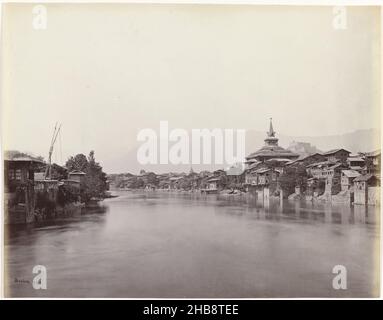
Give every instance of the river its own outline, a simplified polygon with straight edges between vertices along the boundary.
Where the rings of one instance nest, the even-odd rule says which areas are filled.
[[[5,294],[9,297],[125,297],[143,298],[192,297],[209,298],[216,297],[239,298],[274,297],[372,297],[378,295],[379,257],[379,209],[373,207],[302,203],[285,201],[282,205],[277,201],[271,203],[266,207],[251,197],[184,194],[157,192],[139,192],[119,191],[116,198],[104,200],[101,209],[70,219],[37,225],[8,227],[5,231]],[[44,265],[47,271],[47,289],[34,290],[32,286],[32,270],[35,265]],[[344,265],[347,270],[347,290],[335,290],[331,284],[335,276],[332,272],[334,265]]]

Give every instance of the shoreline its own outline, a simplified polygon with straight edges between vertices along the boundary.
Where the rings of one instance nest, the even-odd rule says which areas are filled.
[[[199,189],[197,190],[179,190],[157,189],[140,189],[114,189],[110,190],[111,193],[116,192],[132,192],[149,193],[172,194],[184,194],[209,196],[213,196],[243,198],[251,197],[263,202],[266,203],[270,201],[284,201],[300,203],[325,204],[332,205],[344,205],[352,207],[371,207],[380,208],[380,204],[359,204],[351,203],[346,199],[339,199],[337,194],[326,197],[322,195],[315,197],[311,195],[299,194],[292,193],[291,195],[282,198],[281,200],[279,195],[269,195],[265,196],[262,191],[259,193],[255,192],[235,190],[237,192],[229,193],[233,190],[226,189],[217,191],[213,193],[207,193]],[[109,198],[114,198],[119,197],[119,195],[115,195]]]

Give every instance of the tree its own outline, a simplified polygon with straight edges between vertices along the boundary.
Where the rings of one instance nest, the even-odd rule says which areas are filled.
[[[295,191],[295,187],[300,187],[302,192],[304,192],[307,184],[307,173],[305,167],[302,165],[297,165],[293,166],[289,166],[285,167],[282,174],[280,175],[279,180],[280,186],[282,190],[288,194],[290,194],[294,192]]]
[[[156,174],[152,172],[149,172],[147,175],[147,183],[151,185],[158,186],[159,180]]]
[[[180,188],[186,190],[190,190],[192,186],[192,181],[189,179],[185,177],[185,178],[180,181]]]
[[[76,156],[72,157],[70,157],[66,163],[66,166],[69,172],[76,170],[83,171],[84,173],[88,165],[88,161],[85,155],[83,154],[77,154]],[[92,151],[93,152],[93,156],[94,156],[94,152]]]
[[[69,158],[66,164],[69,172],[75,170],[79,170],[85,173],[81,186],[81,199],[85,202],[89,202],[93,198],[103,198],[107,189],[107,175],[102,170],[102,168],[99,164],[95,159],[94,151],[90,151],[88,158],[82,154],[78,154],[74,157]]]

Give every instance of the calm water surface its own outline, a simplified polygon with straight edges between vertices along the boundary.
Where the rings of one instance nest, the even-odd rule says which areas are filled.
[[[378,268],[379,212],[374,208],[306,204],[285,201],[282,206],[277,201],[265,207],[251,198],[209,196],[152,192],[117,192],[119,197],[104,201],[102,210],[57,223],[31,226],[13,227],[6,231],[5,249],[6,295],[18,297],[252,297],[369,297],[378,295]],[[347,267],[348,289],[337,291],[332,288],[332,268],[339,264]],[[32,269],[34,265],[44,265],[47,269],[47,290],[34,290],[31,283],[33,278]]]

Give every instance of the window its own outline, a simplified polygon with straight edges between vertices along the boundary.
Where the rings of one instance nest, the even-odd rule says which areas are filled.
[[[8,174],[9,181],[10,180],[14,180],[15,178],[15,173],[14,169],[9,169]]]
[[[21,180],[21,169],[16,169],[15,172],[15,179],[17,180]]]

